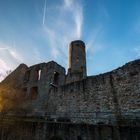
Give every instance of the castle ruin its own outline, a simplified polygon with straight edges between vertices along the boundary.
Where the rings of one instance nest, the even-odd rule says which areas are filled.
[[[140,125],[139,121],[140,113],[140,60],[137,60],[130,62],[123,66],[110,72],[109,72],[95,76],[87,76],[86,59],[85,43],[81,40],[71,41],[69,48],[69,66],[67,74],[66,73],[65,68],[53,61],[47,63],[43,63],[35,65],[29,67],[24,64],[22,64],[1,83],[9,83],[5,81],[10,81],[14,80],[20,85],[18,87],[29,100],[29,104],[31,111],[26,114],[21,114],[22,117],[41,117],[45,123],[41,126],[43,130],[37,129],[37,134],[42,134],[41,137],[37,136],[32,139],[42,140],[49,140],[50,137],[56,135],[62,136],[62,139],[67,140],[93,140],[91,139],[100,140],[138,140],[140,137]],[[131,129],[137,130],[131,133]],[[6,138],[1,140],[7,140]],[[47,131],[51,130],[51,132]]]

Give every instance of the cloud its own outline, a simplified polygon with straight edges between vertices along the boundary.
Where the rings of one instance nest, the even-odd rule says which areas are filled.
[[[37,61],[41,62],[42,61],[40,52],[39,51],[36,46],[35,48],[34,46],[33,51],[34,59]]]
[[[23,60],[22,56],[18,53],[15,46],[10,46],[1,42],[0,43],[0,53],[1,55],[0,56],[3,56],[8,57],[8,56],[13,58],[14,59],[16,60],[14,61],[20,62],[24,61]]]
[[[56,59],[60,53],[59,50],[55,49],[57,48],[52,48],[51,53],[54,57]]]
[[[73,4],[74,0],[64,0],[65,6],[68,7],[69,7]]]
[[[4,73],[8,70],[10,69],[6,63],[6,62],[1,59],[0,60],[0,73]]]
[[[107,28],[106,23],[109,19],[110,21],[110,15],[105,6],[104,5],[100,5],[100,7],[98,7],[98,11],[99,10],[97,15],[94,16],[97,17],[98,17],[93,23],[91,26],[92,27],[89,27],[91,30],[90,29],[86,40],[87,42],[87,53],[88,51],[89,55],[92,55],[99,52],[100,51],[104,50],[106,47],[105,42],[107,41],[104,41],[104,43],[102,43],[104,39],[104,38],[106,35],[106,33],[105,33],[108,27]]]
[[[76,13],[74,13],[74,15],[76,27],[77,38],[80,38],[81,36],[82,29],[83,19],[83,12],[82,7],[78,5],[77,7],[78,9]]]
[[[58,62],[63,62],[61,61],[66,60],[67,56],[68,52],[67,53],[69,42],[76,39],[80,39],[82,35],[82,26],[84,21],[83,10],[83,6],[81,2],[82,1],[74,0],[62,0],[62,3],[61,3],[50,5],[47,4],[47,8],[46,13],[47,21],[42,27],[46,39],[47,45],[48,43],[47,50],[49,46],[49,51],[51,56],[51,58],[56,60],[56,58]],[[63,57],[60,56],[64,55],[63,56]]]
[[[7,50],[9,48],[1,47],[0,46],[0,51],[3,50]]]
[[[10,69],[6,63],[6,62],[1,59],[0,60],[0,82],[5,78],[6,72],[7,71],[11,70]]]
[[[90,33],[88,38],[87,41],[87,48],[86,46],[87,52],[94,54],[92,53],[96,53],[100,51],[105,47],[102,47],[106,45],[102,45],[100,41],[99,41],[103,33],[103,27],[100,23],[100,25],[97,26],[99,27],[97,27],[90,32],[92,33]]]
[[[0,42],[0,81],[2,80],[6,72],[6,71],[13,70],[16,66],[17,68],[17,64],[21,63],[23,60],[22,56],[21,56],[15,48],[15,46],[11,46],[6,44],[2,42]]]
[[[23,61],[23,57],[22,59],[21,55],[18,54],[16,50],[12,50],[8,49],[9,52],[13,58],[19,62],[22,62]]]

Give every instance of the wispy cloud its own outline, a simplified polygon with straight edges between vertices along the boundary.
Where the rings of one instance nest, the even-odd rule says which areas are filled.
[[[75,20],[76,28],[77,37],[80,38],[81,36],[82,29],[83,19],[83,10],[81,6],[77,5],[77,8],[80,10],[77,10],[77,11],[74,15]]]
[[[6,62],[1,59],[0,60],[0,82],[5,78],[6,72],[7,71],[11,70],[10,69],[8,65],[7,66]]]
[[[13,58],[19,62],[22,62],[23,61],[23,57],[22,59],[21,55],[18,54],[16,50],[12,50],[8,49],[9,52]]]
[[[32,49],[34,55],[34,59],[38,62],[41,62],[42,61],[40,52],[39,51],[37,47],[35,47],[34,49],[33,47],[33,51]]]
[[[23,60],[22,56],[18,53],[16,49],[15,44],[12,46],[10,46],[1,42],[0,43],[0,51],[1,57],[4,53],[6,57],[7,54],[7,58],[9,54],[10,55],[9,58],[10,56],[18,62],[22,62]]]
[[[92,30],[91,31],[89,34],[88,39],[87,37],[86,51],[88,54],[87,58],[92,60],[93,59],[93,55],[95,55],[100,52],[105,50],[106,48],[106,44],[104,43],[102,43],[101,39],[102,39],[104,32],[103,25],[101,24],[100,23],[97,27]]]
[[[68,7],[69,7],[73,4],[74,0],[64,0],[65,6]]]
[[[1,47],[0,46],[0,51],[5,50],[7,50],[9,48]]]
[[[94,15],[97,17],[98,17],[94,23],[91,25],[94,26],[90,28],[92,29],[90,30],[86,40],[87,40],[87,51],[90,55],[93,54],[94,54],[105,49],[105,47],[106,45],[101,42],[102,39],[105,35],[106,25],[106,21],[110,20],[110,16],[109,13],[104,5],[100,5],[99,9],[98,7],[99,12],[98,10],[98,15]]]
[[[68,45],[70,41],[76,39],[80,39],[82,35],[82,26],[84,21],[83,10],[83,6],[81,2],[82,1],[72,0],[62,0],[62,3],[59,3],[55,5],[47,5],[47,11],[45,7],[44,10],[45,11],[47,19],[47,23],[43,22],[44,23],[43,30],[45,33],[46,40],[50,47],[50,52],[53,60],[57,58],[57,61],[62,61],[62,59],[62,58],[66,58],[67,56]],[[64,56],[59,59],[60,54]],[[67,60],[65,59],[63,59],[63,60]]]
[[[16,51],[18,50],[16,50],[14,45],[12,46],[11,44],[11,46],[4,43],[0,42],[0,81],[2,80],[6,72],[6,71],[13,70],[17,65],[18,64],[22,62],[23,60],[22,56]]]
[[[6,63],[6,62],[1,59],[0,60],[0,73],[4,73],[8,70],[10,69]]]

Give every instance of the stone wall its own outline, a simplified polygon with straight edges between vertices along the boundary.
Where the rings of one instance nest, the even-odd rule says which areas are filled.
[[[23,88],[26,89],[27,92],[25,93],[28,98],[31,99],[30,103],[31,108],[33,108],[35,112],[39,112],[38,113],[42,111],[46,108],[46,101],[48,97],[49,91],[50,93],[50,88],[53,86],[59,86],[64,84],[65,82],[65,69],[61,66],[56,63],[57,62],[52,61],[51,62],[38,64],[30,67],[29,68],[27,71],[25,76]]]
[[[7,106],[7,112],[0,113],[0,140],[48,140],[54,136],[59,136],[65,140],[136,140],[140,139],[140,130],[139,126],[140,112],[140,60],[138,60],[128,63],[122,67],[107,73],[94,76],[90,76],[86,77],[86,65],[84,53],[81,61],[77,67],[75,62],[76,56],[73,60],[73,67],[79,70],[84,64],[85,70],[71,73],[70,68],[68,75],[65,75],[65,69],[54,61],[39,64],[29,67],[23,64],[22,64],[3,81],[0,84],[0,96],[2,101],[8,100],[3,105],[1,102],[0,106]],[[29,109],[30,112],[24,113],[24,111]],[[9,103],[13,106],[9,108]],[[5,113],[8,115],[1,116]]]
[[[65,73],[65,69],[56,63],[52,61],[47,63],[38,64],[28,68],[26,65],[22,65],[17,69],[2,82],[1,85],[5,85],[5,87],[11,83],[11,87],[13,87],[18,93],[18,89],[22,89],[29,100],[27,110],[29,109],[30,115],[45,115],[54,120],[59,119],[65,119],[75,123],[83,122],[84,123],[95,124],[99,123],[110,124],[115,123],[121,119],[126,120],[124,119],[140,117],[140,60],[136,60],[125,65],[117,69],[107,73],[94,76],[89,76],[85,79],[67,84],[65,84],[65,80],[66,76]],[[5,92],[10,92],[12,88],[5,88]],[[38,80],[38,73],[41,69],[41,74]],[[1,90],[2,90],[4,86],[1,86]],[[24,74],[25,77],[23,81]],[[27,104],[27,102],[24,103]]]
[[[85,79],[80,81],[67,84],[57,88],[53,87],[52,86],[51,91],[49,94],[49,98],[46,103],[47,103],[47,109],[48,113],[52,117],[68,117],[71,121],[76,122],[94,123],[98,123],[103,121],[104,123],[116,122],[116,120],[121,118],[125,119],[129,117],[133,118],[139,116],[140,114],[140,60],[136,60],[138,61],[131,62],[111,72],[95,76],[90,76]]]

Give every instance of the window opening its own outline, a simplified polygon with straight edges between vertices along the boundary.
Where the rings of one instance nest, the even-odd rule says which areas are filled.
[[[58,85],[59,79],[59,73],[55,71],[54,73],[54,77],[53,84]]]
[[[41,77],[41,69],[40,69],[36,71],[36,80],[39,81]]]
[[[79,62],[79,57],[78,58],[77,56],[76,61]]]
[[[30,77],[30,71],[28,71],[25,73],[24,82],[28,82]]]
[[[31,99],[36,99],[38,94],[38,87],[32,87],[31,90],[31,94],[30,92]]]
[[[39,70],[38,73],[38,80],[40,80],[41,76],[41,70]]]
[[[27,92],[27,88],[23,88],[23,92]]]

